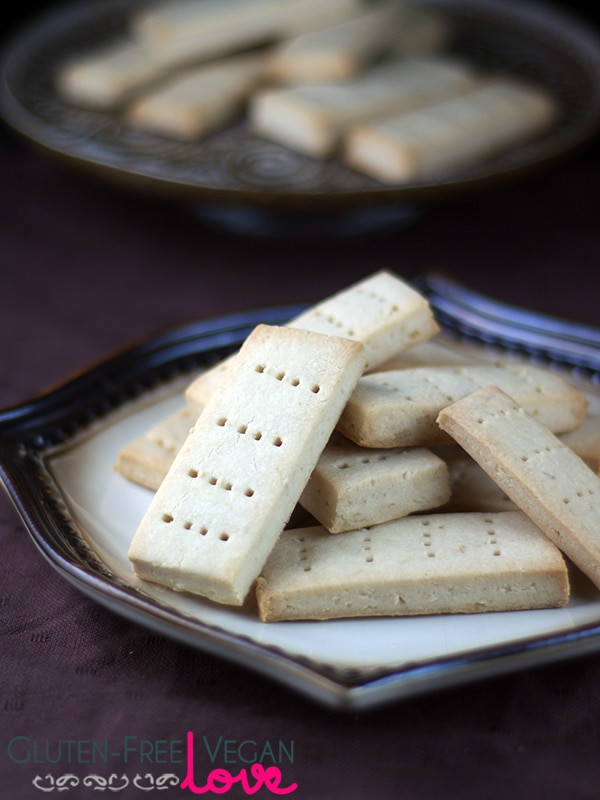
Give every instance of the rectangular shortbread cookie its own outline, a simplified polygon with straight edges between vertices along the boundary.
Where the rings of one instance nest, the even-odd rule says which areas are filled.
[[[352,390],[364,367],[364,352],[360,343],[282,327],[259,325],[246,340],[234,365],[206,406],[162,482],[136,532],[128,552],[136,573],[142,578],[223,603],[241,605],[294,508]]]
[[[335,25],[302,34],[290,40],[286,40],[278,44],[268,58],[265,69],[267,78],[273,82],[308,83],[348,80],[389,48],[396,38],[408,13],[404,5],[396,0],[387,0],[369,6],[358,15]]]
[[[485,387],[443,410],[438,419],[440,426],[475,459],[502,489],[534,522],[596,585],[600,588],[600,478],[568,447],[506,394],[496,387]]]
[[[79,106],[102,109],[109,109],[123,102],[135,91],[152,84],[164,76],[164,70],[139,43],[125,38],[114,41],[110,41],[103,46],[81,56],[70,59],[59,68],[56,77],[57,92],[67,101]]]
[[[567,569],[561,553],[523,513],[516,511],[493,514],[430,514],[404,518],[363,530],[332,536],[322,527],[287,531],[278,541],[257,582],[257,596],[260,616],[263,621],[315,619],[320,620],[346,617],[389,616],[503,611],[562,606],[569,600],[569,585]]]
[[[379,271],[313,306],[290,321],[287,326],[355,340],[363,344],[369,370],[396,354],[433,337],[440,330],[426,298],[394,274],[387,271]],[[231,360],[226,360],[199,376],[188,388],[186,395],[189,404],[202,408],[216,387]]]
[[[589,413],[577,428],[560,436],[561,441],[580,456],[596,473],[600,472],[600,414],[596,413]]]
[[[132,33],[147,49],[158,63],[169,66],[221,57],[239,51],[335,23],[359,11],[363,4],[358,0],[296,0],[175,0],[174,2],[162,3],[133,15],[131,21]]]
[[[518,508],[495,481],[483,470],[481,466],[460,447],[445,446],[437,448],[436,452],[445,462],[448,469],[451,493],[450,500],[439,510],[450,511],[500,511],[513,510]],[[571,433],[557,436],[564,443],[568,443],[568,447],[581,457],[585,464],[598,475],[599,469],[599,458],[585,453],[585,446],[579,451],[577,442],[571,440]]]
[[[427,299],[407,283],[391,272],[383,270],[341,291],[309,308],[289,323],[293,327],[355,340],[364,344],[368,370],[373,370],[378,364],[392,356],[434,336],[439,328]]]
[[[402,352],[377,366],[377,372],[419,367],[430,367],[470,365],[483,363],[481,358],[472,353],[452,350],[441,341],[434,338],[416,345],[407,350]]]
[[[450,495],[448,470],[444,461],[425,448],[366,450],[334,436],[323,452],[300,499],[301,505],[308,511],[332,534],[353,530],[399,518],[415,512],[436,508],[446,502]]]
[[[118,452],[115,470],[122,476],[149,489],[156,491],[170,468],[177,454],[185,441],[190,430],[198,417],[198,410],[184,407],[150,428],[147,432],[128,443]]]
[[[363,376],[350,399],[338,424],[338,430],[348,438],[365,447],[390,447],[439,444],[448,440],[436,423],[437,414],[445,407],[479,388],[489,385],[497,386],[507,393],[556,433],[572,430],[583,421],[588,405],[588,398],[559,375],[545,369],[526,365],[505,364],[501,365],[478,365],[459,367],[425,367],[375,373]]]
[[[472,88],[477,80],[471,67],[459,61],[439,56],[397,60],[373,67],[352,80],[343,82],[264,89],[255,94],[249,106],[250,127],[257,133],[303,153],[319,157],[332,154],[349,128],[359,122],[416,108],[463,93]]]
[[[486,512],[513,511],[519,509],[498,485],[461,447],[446,446],[437,450],[447,464],[451,493],[449,500],[440,510],[451,512]]]
[[[264,30],[267,36],[272,36],[275,31],[287,33],[318,28],[355,13],[364,7],[363,0],[330,0],[326,3],[316,0],[172,0],[168,2],[157,3],[133,15],[131,23],[133,30],[148,41],[156,43],[193,35],[200,39],[209,38],[228,28],[249,27],[253,30]]]
[[[160,83],[158,87],[139,94],[126,110],[125,118],[128,123],[136,127],[183,141],[196,140],[228,122],[241,111],[248,96],[260,81],[263,67],[263,58],[258,55],[234,57],[177,72],[174,76]]]
[[[542,133],[552,125],[557,116],[557,106],[553,99],[541,90],[505,81],[491,81],[465,94],[407,113],[398,113],[371,123],[358,125],[349,131],[343,146],[345,160],[353,167],[381,181],[393,183],[448,175],[494,155],[504,149],[524,142]]]

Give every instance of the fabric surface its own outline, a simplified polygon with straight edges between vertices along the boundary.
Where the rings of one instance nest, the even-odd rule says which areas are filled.
[[[84,776],[185,774],[182,751],[186,731],[193,731],[204,756],[197,783],[212,766],[205,745],[215,754],[215,765],[238,773],[253,741],[258,751],[282,743],[293,750],[293,758],[281,761],[282,785],[299,784],[292,796],[307,800],[394,798],[566,798],[580,800],[597,797],[600,774],[600,653],[549,664],[403,701],[371,712],[344,714],[325,709],[244,668],[166,639],[99,606],[61,578],[37,551],[4,493],[0,498],[0,784],[2,797],[23,800],[45,795],[31,781],[72,773],[82,781]],[[189,210],[99,183],[23,146],[6,133],[0,145],[0,341],[0,407],[21,403],[120,348],[182,322],[244,309],[317,300],[379,269],[388,267],[407,279],[438,269],[495,298],[577,321],[600,325],[598,148],[597,144],[528,179],[432,208],[406,228],[375,237],[325,241],[278,241],[236,236],[202,225]],[[185,797],[180,787],[128,788],[125,792],[97,783],[47,791],[52,796]],[[239,786],[223,796],[248,796]],[[255,797],[275,796],[264,788]]]

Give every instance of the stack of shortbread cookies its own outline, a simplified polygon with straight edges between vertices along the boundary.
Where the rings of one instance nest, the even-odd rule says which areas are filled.
[[[313,158],[340,158],[353,168],[389,184],[445,177],[545,133],[558,118],[557,102],[546,91],[516,78],[493,74],[448,52],[455,30],[446,15],[407,0],[172,0],[132,13],[125,33],[114,41],[106,42],[100,49],[71,58],[59,68],[55,83],[62,98],[78,106],[115,111],[127,126],[190,143],[217,131],[244,113],[250,131]]]
[[[262,621],[519,610],[562,606],[569,600],[569,575],[565,556],[600,588],[600,422],[585,394],[555,371],[510,360],[491,363],[446,347],[438,338],[439,328],[427,300],[399,277],[386,271],[374,274],[315,305],[284,326],[258,325],[232,357],[200,374],[187,387],[181,410],[120,450],[116,471],[153,492],[147,511],[132,539],[129,555],[138,577],[221,603],[240,607],[254,593]]]

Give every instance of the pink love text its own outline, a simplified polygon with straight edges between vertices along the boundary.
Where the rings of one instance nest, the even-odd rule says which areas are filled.
[[[194,756],[194,733],[190,730],[187,735],[187,769],[186,776],[180,785],[181,789],[187,789],[194,794],[225,794],[235,786],[240,786],[246,794],[251,795],[256,793],[263,787],[276,795],[283,795],[290,794],[298,788],[298,783],[293,783],[286,787],[281,786],[282,777],[281,770],[276,766],[263,767],[262,763],[255,763],[250,766],[249,773],[245,767],[236,775],[231,774],[228,769],[218,768],[211,770],[207,777],[204,785],[198,786],[195,781]]]

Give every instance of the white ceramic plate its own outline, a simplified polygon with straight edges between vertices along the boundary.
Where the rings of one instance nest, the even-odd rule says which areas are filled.
[[[182,405],[182,390],[195,370],[223,353],[228,346],[237,344],[257,321],[277,322],[295,314],[295,309],[278,309],[199,323],[160,337],[99,366],[34,403],[0,415],[0,462],[6,487],[40,549],[68,580],[114,611],[192,645],[247,666],[318,701],[337,708],[365,708],[442,687],[600,648],[600,592],[574,570],[572,598],[567,608],[505,613],[265,624],[258,621],[251,599],[244,609],[227,608],[142,581],[133,574],[126,554],[131,538],[152,494],[124,479],[113,470],[119,448]],[[600,394],[594,369],[578,367],[576,379],[589,394],[592,410],[600,410]],[[496,358],[498,345],[464,344],[445,336],[445,347]]]

